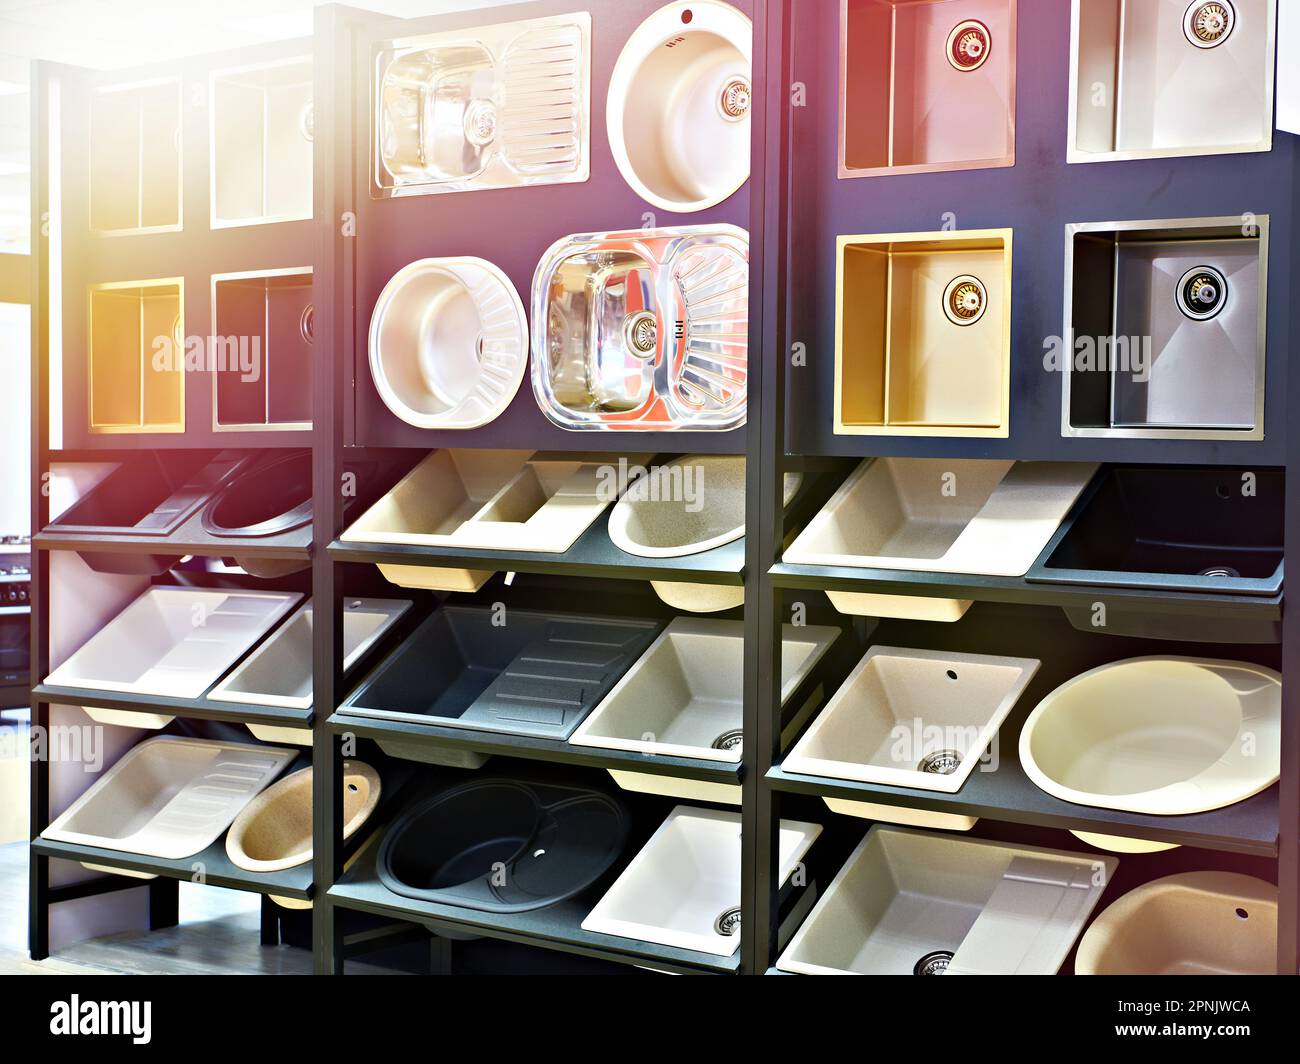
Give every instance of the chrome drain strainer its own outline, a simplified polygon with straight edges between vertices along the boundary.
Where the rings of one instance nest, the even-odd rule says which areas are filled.
[[[914,965],[913,974],[919,976],[927,976],[942,975],[946,973],[954,956],[953,951],[939,950],[926,954]]]
[[[714,920],[714,929],[717,934],[726,937],[735,934],[740,927],[741,911],[739,907],[732,907],[723,912]]]
[[[625,338],[629,348],[633,353],[643,357],[653,354],[656,350],[658,337],[657,317],[651,311],[641,311],[627,316],[624,327]]]
[[[945,314],[952,323],[963,327],[973,325],[982,318],[987,308],[987,290],[982,281],[971,275],[964,275],[956,278],[948,284],[943,297],[943,306]]]
[[[933,752],[923,758],[917,765],[917,771],[924,773],[946,775],[956,772],[960,766],[962,759],[962,755],[959,750],[947,749]]]
[[[732,729],[723,733],[714,740],[712,744],[712,749],[721,750],[733,750],[741,747],[743,737],[743,733],[741,729]]]
[[[950,34],[947,44],[947,57],[950,64],[960,72],[971,72],[980,68],[987,60],[991,50],[991,36],[988,27],[978,20],[970,19],[959,23]]]
[[[1201,265],[1187,271],[1180,280],[1178,286],[1178,304],[1183,314],[1193,320],[1204,321],[1214,318],[1222,311],[1228,297],[1228,284],[1223,274],[1215,268]]]
[[[1235,10],[1230,0],[1212,0],[1208,2],[1196,1],[1187,10],[1184,20],[1184,31],[1189,42],[1200,49],[1211,49],[1223,44],[1234,30],[1236,18]]]
[[[1241,574],[1238,570],[1227,566],[1212,566],[1201,571],[1198,575],[1203,577],[1226,578],[1240,578]]]
[[[468,142],[477,147],[483,147],[493,142],[496,136],[497,118],[496,106],[492,101],[480,98],[471,101],[466,107],[464,115],[464,133]]]
[[[720,108],[724,117],[733,121],[738,121],[748,116],[752,102],[752,89],[750,84],[746,79],[737,77],[729,80],[722,90],[720,97]]]

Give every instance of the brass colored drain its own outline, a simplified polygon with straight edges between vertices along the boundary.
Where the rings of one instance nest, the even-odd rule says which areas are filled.
[[[1178,284],[1178,298],[1179,308],[1185,316],[1197,321],[1206,321],[1215,317],[1222,311],[1228,296],[1227,280],[1221,272],[1211,266],[1198,266],[1184,274]]]
[[[724,117],[730,120],[740,120],[748,115],[751,107],[752,99],[752,90],[749,82],[743,78],[738,77],[729,81],[723,88],[720,98],[720,106]]]
[[[1224,43],[1235,27],[1235,10],[1229,0],[1212,0],[1208,2],[1196,1],[1187,10],[1184,21],[1184,29],[1188,40],[1198,48],[1207,49],[1216,47]]]
[[[950,282],[945,291],[943,301],[944,311],[949,320],[958,326],[971,326],[982,318],[987,308],[987,291],[982,281],[972,275],[963,275]]]
[[[948,38],[947,49],[948,62],[960,72],[971,72],[980,68],[987,61],[991,48],[991,36],[988,27],[978,20],[970,19],[958,24]]]
[[[657,348],[658,330],[657,320],[654,314],[648,311],[641,311],[629,316],[625,323],[624,330],[627,343],[633,353],[644,357],[653,354]]]

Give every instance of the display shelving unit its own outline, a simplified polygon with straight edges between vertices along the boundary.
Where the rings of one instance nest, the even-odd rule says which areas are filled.
[[[603,97],[620,45],[659,4],[651,0],[538,1],[403,21],[335,5],[317,9],[314,39],[244,55],[113,76],[114,83],[184,76],[206,86],[212,71],[311,54],[314,85],[314,220],[209,229],[206,108],[185,106],[184,230],[107,237],[62,226],[62,249],[39,220],[33,230],[33,528],[49,524],[43,478],[53,462],[110,460],[139,448],[313,448],[313,709],[305,711],[59,689],[40,684],[50,667],[50,552],[78,547],[156,551],[157,545],[35,538],[33,556],[33,725],[47,727],[52,703],[136,708],[201,721],[310,725],[314,774],[314,862],[271,878],[239,872],[218,853],[202,855],[214,884],[311,900],[315,970],[341,974],[348,958],[414,930],[482,937],[600,961],[683,973],[771,972],[785,922],[776,871],[776,826],[785,812],[861,836],[867,824],[827,812],[824,796],[981,817],[978,833],[1082,849],[1061,832],[1071,829],[1174,843],[1185,849],[1123,860],[1115,891],[1182,867],[1244,867],[1279,884],[1278,971],[1295,975],[1300,944],[1300,680],[1300,627],[1285,622],[1282,596],[1220,595],[784,564],[781,544],[808,512],[780,507],[786,471],[817,472],[825,489],[867,455],[1290,468],[1300,446],[1285,429],[1298,400],[1287,366],[1300,315],[1290,299],[1300,241],[1300,159],[1296,139],[1279,132],[1269,153],[1066,166],[1065,138],[1070,2],[1019,3],[1016,167],[838,179],[839,0],[754,0],[735,4],[754,20],[754,112],[750,182],[718,207],[688,218],[657,213],[656,224],[728,222],[751,232],[749,421],[745,428],[723,433],[568,433],[548,422],[525,386],[493,424],[462,432],[417,430],[390,416],[371,384],[365,356],[369,311],[388,276],[416,257],[472,253],[498,263],[522,293],[550,242],[567,234],[637,228],[650,208],[619,177],[604,137]],[[744,755],[740,764],[623,753],[481,731],[364,719],[347,713],[341,632],[342,603],[379,563],[488,569],[525,576],[523,589],[492,584],[487,594],[516,603],[574,587],[615,600],[651,578],[745,587]],[[387,739],[596,773],[619,768],[742,787],[742,935],[738,954],[725,958],[587,932],[580,927],[593,896],[513,917],[402,899],[379,882],[371,845],[344,869],[342,762],[356,743]],[[1060,377],[1041,368],[1042,339],[1061,330],[1065,225],[1119,217],[1172,218],[1250,212],[1271,217],[1266,438],[1254,441],[1063,438]],[[1210,813],[1161,818],[1069,805],[1037,789],[1020,767],[1015,744],[1027,710],[1062,680],[1100,663],[1178,648],[1177,643],[1074,631],[1061,611],[1103,602],[1109,611],[1177,617],[1191,626],[1238,620],[1272,637],[1222,653],[1260,661],[1284,672],[1282,782],[1252,799]],[[628,557],[611,544],[603,516],[563,555],[347,543],[341,477],[348,461],[373,455],[411,465],[436,447],[746,455],[749,505],[745,540],[699,555],[663,560]],[[213,430],[211,394],[187,391],[185,433],[84,433],[87,398],[74,373],[62,373],[66,448],[50,451],[51,261],[65,261],[63,314],[87,284],[185,275],[185,305],[205,324],[208,274],[311,265],[314,295],[313,429],[255,433]],[[1002,730],[999,771],[976,774],[954,795],[787,773],[782,766],[778,633],[794,604],[867,640],[868,622],[835,615],[821,598],[825,590],[973,599],[971,614],[957,626],[884,621],[874,637],[895,644],[1038,656],[1046,665]],[[1014,228],[1015,250],[1010,432],[1006,439],[833,435],[835,246],[839,233],[936,231],[951,211],[960,229]],[[579,10],[593,11],[592,179],[584,184],[375,199],[369,195],[371,56],[376,45],[396,38]],[[31,954],[46,957],[51,905],[140,883],[112,878],[51,887],[49,861],[78,859],[156,875],[150,916],[158,927],[175,919],[175,880],[189,878],[189,865],[34,840],[31,873]],[[33,81],[33,219],[48,219],[52,127],[68,142],[82,127],[53,120],[102,76],[41,64]],[[33,841],[49,821],[49,765],[37,763],[32,778]],[[1300,542],[1300,477],[1291,477],[1286,506],[1288,556]],[[357,914],[384,921],[378,931],[344,932]],[[75,174],[61,183],[64,204],[86,194]],[[660,820],[670,802],[652,799],[646,824]],[[62,328],[65,360],[82,333]],[[828,692],[846,670],[826,665]],[[790,364],[795,344],[807,351],[806,364]],[[1206,188],[1222,201],[1207,212]]]

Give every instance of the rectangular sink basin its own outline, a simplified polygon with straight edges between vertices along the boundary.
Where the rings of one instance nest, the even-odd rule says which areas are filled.
[[[1119,467],[1109,468],[1053,538],[1029,574],[1030,580],[1203,592],[1273,595],[1282,590],[1285,477],[1280,470],[1250,470],[1216,467]]]
[[[532,292],[532,383],[537,402],[550,421],[567,430],[732,430],[746,422],[748,354],[748,233],[731,225],[711,225],[580,235],[560,240],[549,249],[536,270]]]
[[[447,606],[433,614],[349,696],[342,710],[351,715],[437,726],[451,726],[562,740],[567,739],[653,640],[661,625],[651,620],[583,616],[509,609],[503,625],[497,612],[488,608]]]
[[[1011,229],[838,237],[835,427],[836,434],[1008,437],[1009,431],[1012,263]]]
[[[1264,439],[1268,216],[1260,216],[1245,231],[1240,218],[1078,224],[1067,227],[1066,350],[1076,354],[1063,362],[1063,433],[1068,436],[1135,438]]]
[[[619,456],[550,455],[520,451],[439,450],[432,453],[342,534],[343,541],[489,550],[512,550],[560,553],[567,551],[614,500],[613,480],[607,471],[618,468]],[[493,575],[493,571],[390,565],[378,566],[385,577],[399,586],[447,591],[476,591]],[[644,465],[648,455],[625,456],[630,466]]]
[[[1265,151],[1272,148],[1276,20],[1276,0],[1236,0],[1202,3],[1195,0],[1073,0],[1068,158],[1070,163]],[[1215,106],[1215,101],[1231,101],[1231,106]]]
[[[45,839],[173,860],[185,859],[206,850],[227,829],[243,808],[297,756],[296,750],[168,736],[149,739],[130,750],[41,834]]]
[[[1014,166],[1017,38],[1017,0],[841,0],[840,119],[840,178]]]
[[[934,974],[1051,975],[1060,968],[1118,865],[1117,859],[885,827],[873,827],[844,865],[777,961],[779,970],[799,974],[857,974],[890,975]]]
[[[178,433],[185,431],[184,375],[183,358],[155,359],[155,350],[181,355],[184,335],[184,279],[176,278],[91,285],[89,292],[89,346],[90,432],[107,434]]]
[[[304,597],[299,593],[166,587],[151,587],[106,625],[48,676],[46,684],[192,699],[201,697],[216,681]],[[86,712],[101,722],[145,726],[146,715],[87,707]],[[161,718],[160,728],[172,718]]]
[[[182,230],[181,79],[174,77],[96,89],[89,96],[89,208],[91,230],[100,234],[156,233]]]
[[[313,70],[310,56],[215,72],[211,76],[211,227],[215,228],[310,219],[313,213]]]
[[[216,274],[212,278],[212,312],[216,335],[226,344],[227,365],[214,367],[214,430],[306,430],[311,428],[311,393],[302,383],[311,379],[314,311],[311,268]],[[237,342],[240,357],[231,357]],[[250,364],[258,368],[250,374]]]
[[[742,756],[742,702],[744,639],[742,622],[679,617],[675,618],[569,739],[573,745],[640,752],[646,755],[694,758],[738,765]],[[841,631],[835,627],[782,627],[781,695],[783,704],[797,692]],[[740,787],[622,770],[609,770],[623,789],[708,801],[740,802]]]
[[[932,459],[869,459],[864,461],[784,553],[785,563],[1012,577],[1024,577],[1094,474],[1096,464]],[[830,591],[831,602],[842,612],[869,616],[954,621],[963,615],[970,602]]]
[[[741,860],[741,814],[678,805],[582,922],[582,929],[719,956],[733,955],[740,946]],[[778,880],[783,885],[823,830],[819,824],[781,820],[778,841]]]
[[[394,40],[378,48],[374,56],[373,193],[377,197],[476,190],[587,181],[590,169],[591,15],[585,11],[558,16],[485,25],[474,28]]]

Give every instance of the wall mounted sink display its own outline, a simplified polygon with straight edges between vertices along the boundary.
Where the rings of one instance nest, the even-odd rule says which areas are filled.
[[[1011,229],[838,237],[835,432],[839,435],[1009,436],[1012,262]]]
[[[452,726],[565,740],[652,642],[660,627],[658,621],[581,616],[510,609],[504,618],[491,608],[447,607],[434,612],[346,701],[342,711],[350,715],[438,726]],[[380,746],[393,755],[463,767],[480,767],[487,755],[449,749],[425,750],[423,744],[404,745],[396,740],[382,740]]]
[[[1017,2],[1010,0],[841,0],[840,57],[840,178],[1014,166],[1017,50]]]
[[[1284,474],[1277,470],[1253,470],[1218,467],[1117,467],[1108,468],[1057,532],[1027,577],[1032,580],[1203,592],[1276,595],[1283,582]]]
[[[313,854],[313,770],[308,766],[278,781],[252,799],[232,822],[226,838],[226,854],[235,866],[256,873],[274,873],[309,863]],[[364,826],[376,809],[382,792],[381,778],[374,768],[360,761],[345,760],[343,764],[343,798],[342,835],[345,842]],[[311,902],[275,896],[277,903],[286,908],[308,909]]]
[[[1078,975],[1272,975],[1277,973],[1277,887],[1257,878],[1229,872],[1192,872],[1151,881],[1119,898],[1101,913],[1081,939],[1074,966]]]
[[[1074,224],[1067,227],[1065,350],[1076,357],[1063,359],[1063,433],[1068,436],[1138,438],[1264,439],[1264,419],[1269,218],[1264,214],[1245,227],[1241,217],[1169,221]]]
[[[1153,0],[1147,3],[1128,3],[1123,0],[1073,0],[1068,157],[1070,163],[1263,151],[1272,148],[1276,17],[1276,0]],[[1232,107],[1188,107],[1188,100],[1233,100]]]
[[[183,433],[185,421],[183,358],[154,359],[156,350],[184,353],[183,278],[177,278],[100,284],[89,287],[89,408],[90,432],[108,434]]]
[[[422,901],[498,913],[518,913],[542,908],[575,897],[602,876],[621,855],[629,827],[628,813],[617,799],[598,790],[506,779],[491,779],[464,784],[428,798],[400,815],[384,836],[377,857],[378,878],[395,894]]]
[[[1013,577],[1024,576],[1096,471],[1096,464],[929,459],[869,459],[862,463],[783,555],[786,563]],[[828,596],[840,612],[869,616],[958,621],[970,605],[968,601],[828,591]]]
[[[300,58],[212,73],[210,90],[211,106],[210,154],[211,166],[211,228],[310,219],[313,213],[313,75],[311,58]]]
[[[238,814],[296,755],[295,751],[264,746],[172,737],[156,737],[133,747],[42,833],[45,839],[173,860],[185,859],[201,852],[217,840]]]
[[[303,598],[298,593],[165,587],[152,587],[103,627],[45,679],[51,685],[197,699]],[[101,723],[118,723],[139,727],[162,727],[173,718],[87,707],[85,712]]]
[[[742,893],[741,814],[678,805],[582,922],[584,930],[728,957],[739,949]],[[783,886],[822,831],[820,824],[781,820],[778,837],[778,882]]]
[[[174,77],[96,89],[90,94],[89,145],[90,230],[103,234],[180,231],[182,225],[181,81]]]
[[[622,49],[611,77],[607,99],[607,128],[613,157],[627,183],[646,201],[666,211],[692,213],[717,205],[738,191],[750,174],[750,117],[752,101],[752,25],[749,18],[732,5],[714,0],[680,0],[656,10],[635,30]]]
[[[619,468],[620,455],[532,454],[526,451],[442,450],[433,452],[342,534],[345,541],[472,549],[562,553],[568,550],[612,502],[617,485],[608,472]],[[384,564],[378,567],[386,578],[399,586],[448,591],[476,591],[494,574],[490,571]],[[644,455],[630,455],[625,458],[633,467],[649,459]]]
[[[744,457],[692,455],[650,468],[648,475],[632,482],[612,511],[608,527],[611,541],[622,551],[637,557],[668,558],[694,555],[741,540],[745,531],[746,465]],[[743,587],[652,580],[652,586],[661,599],[676,608],[698,613],[719,612],[740,606],[744,600]],[[791,473],[784,477],[784,504],[788,506],[801,486],[801,474]]]
[[[311,268],[213,275],[212,280],[214,335],[227,345],[225,366],[214,366],[213,430],[306,430],[311,428],[311,377],[314,314]]]
[[[945,974],[1051,975],[1059,970],[1117,866],[1118,860],[886,827],[873,827],[844,865],[776,963],[780,970],[800,974],[940,975]]]
[[[268,452],[268,456],[240,471],[214,495],[199,515],[204,533],[219,539],[261,539],[288,534],[309,527],[312,516],[312,457],[309,451]],[[274,578],[307,568],[310,563],[299,558],[270,558],[232,550],[235,562],[248,574],[264,578]]]
[[[375,77],[373,128],[374,152],[373,195],[384,196],[464,191],[587,181],[590,167],[591,15],[585,11],[559,16],[492,24],[392,41],[378,50],[373,61]]]
[[[532,288],[532,383],[537,402],[550,421],[569,430],[731,430],[745,423],[748,369],[748,233],[732,225],[714,225],[580,235],[564,238],[551,247],[538,265]]]
[[[388,281],[372,313],[369,337],[369,363],[373,381],[386,406],[403,421],[420,429],[470,429],[489,423],[508,408],[523,379],[528,363],[528,328],[523,304],[508,277],[495,265],[481,258],[421,259],[402,268]]]
[[[741,759],[744,635],[742,622],[679,617],[674,619],[568,740],[578,746],[634,751],[653,756],[683,757],[738,764]],[[841,632],[838,628],[784,625],[782,634],[781,695],[783,704],[794,695]],[[625,789],[707,801],[740,802],[740,786],[610,769],[613,779]]]
[[[1252,664],[1200,659],[1151,657],[1119,661],[1081,674],[1050,693],[1030,714],[1020,735],[1020,758],[1026,774],[1036,786],[1057,798],[1080,805],[1155,815],[1182,815],[1218,809],[1246,799],[1277,783],[1280,772],[1281,676],[1274,670]]]
[[[782,766],[787,772],[953,794],[959,792],[991,744],[997,742],[997,732],[1041,665],[1037,660],[873,646],[785,758]],[[831,810],[869,819],[954,830],[969,830],[977,821],[972,818],[827,798]]]

